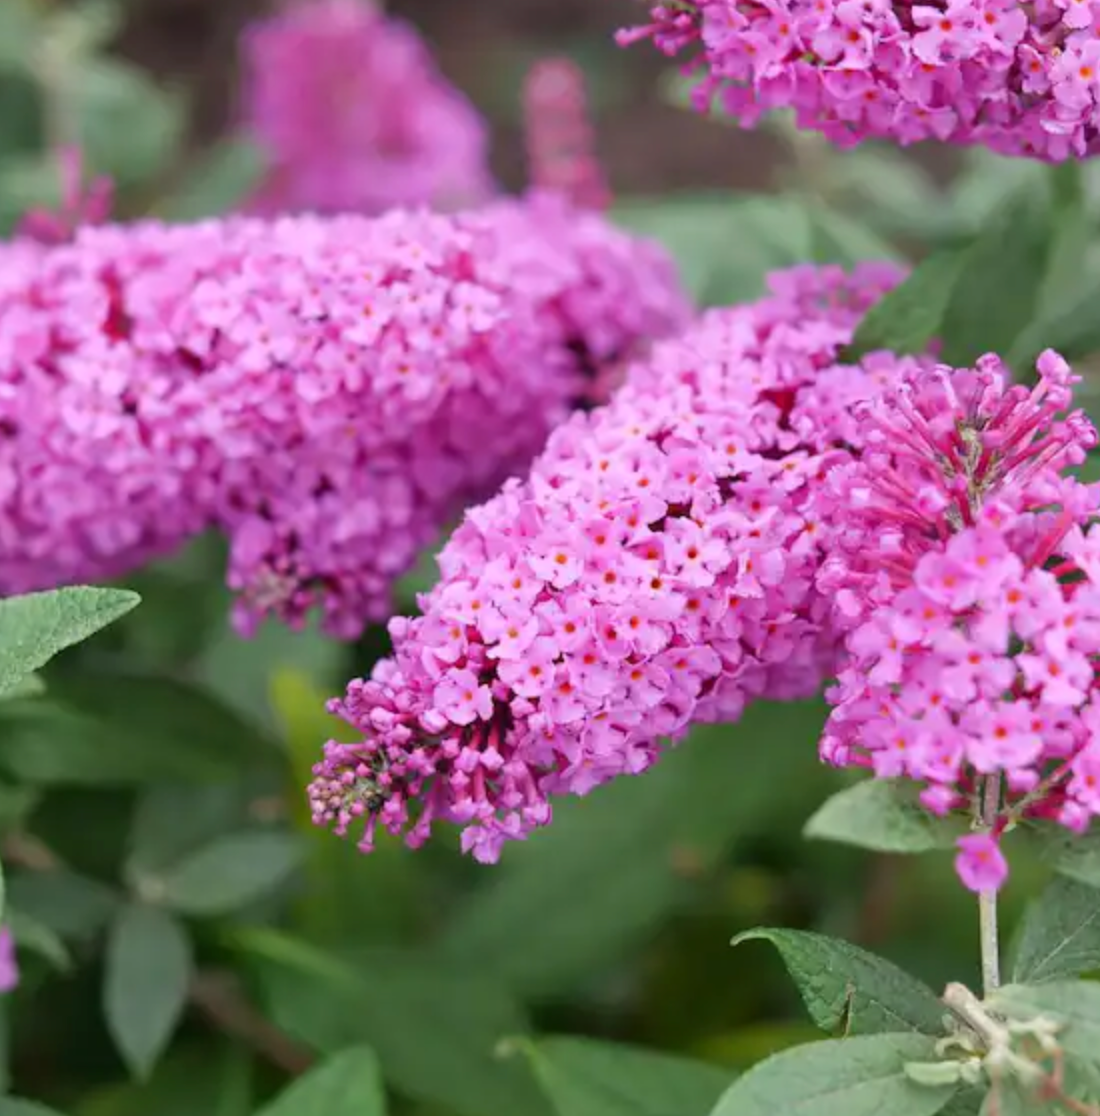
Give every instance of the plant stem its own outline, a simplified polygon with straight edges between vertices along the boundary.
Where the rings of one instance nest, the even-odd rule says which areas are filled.
[[[990,997],[1000,987],[1000,965],[997,898],[996,890],[979,893],[979,909],[981,960],[984,998]],[[996,822],[1000,805],[1001,791],[1001,774],[985,776],[981,792],[980,819],[983,829],[992,831]]]

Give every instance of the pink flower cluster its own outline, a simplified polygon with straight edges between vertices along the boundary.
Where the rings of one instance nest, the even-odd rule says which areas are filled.
[[[700,52],[687,69],[704,74],[694,94],[700,108],[708,107],[717,93],[724,109],[749,126],[767,109],[793,108],[799,125],[847,146],[876,136],[907,144],[925,139],[986,146],[995,152],[1059,161],[1100,152],[1100,4],[1095,0],[1039,0],[1025,5],[1010,0],[669,0],[651,7],[651,24],[619,33],[622,44],[649,37],[670,56],[687,49]]]
[[[829,607],[814,585],[831,527],[809,513],[813,493],[830,467],[847,460],[864,435],[851,406],[920,362],[884,353],[869,357],[862,367],[837,364],[837,353],[864,312],[899,277],[890,265],[866,265],[850,277],[838,268],[801,268],[772,276],[772,296],[752,306],[709,312],[682,337],[657,345],[649,359],[633,365],[610,405],[558,427],[526,482],[510,481],[494,500],[470,512],[439,558],[442,581],[420,601],[423,616],[390,622],[396,653],[329,707],[364,734],[358,744],[327,743],[309,792],[315,821],[344,834],[358,821],[364,828],[360,847],[369,851],[378,824],[418,846],[437,819],[462,824],[462,847],[483,862],[495,861],[503,843],[550,821],[552,794],[582,794],[620,774],[642,772],[658,759],[660,737],[678,738],[693,720],[735,720],[747,702],[759,697],[790,698],[811,694],[832,667],[836,640],[827,626]]]
[[[963,839],[958,867],[965,882],[977,891],[998,888],[1008,868],[996,845],[1002,832],[1023,817],[1044,817],[1080,832],[1100,810],[1100,695],[1095,680],[1100,658],[1100,526],[1090,525],[1100,501],[1100,489],[1063,474],[1097,444],[1096,430],[1079,410],[1066,415],[1074,380],[1064,360],[1049,351],[1040,358],[1037,387],[1009,386],[1008,372],[995,357],[982,358],[974,369],[924,371],[861,409],[867,444],[861,460],[834,471],[820,495],[818,514],[847,520],[817,584],[835,595],[842,625],[848,626],[847,659],[829,699],[835,707],[826,726],[821,753],[832,764],[865,766],[879,777],[903,777],[923,782],[922,802],[937,815],[963,808],[986,812],[983,831]]]
[[[403,21],[387,18],[368,0],[306,0],[246,28],[241,45],[243,127],[267,152],[272,164],[269,178],[252,205],[259,214],[293,211],[376,214],[395,206],[427,204],[452,209],[483,201],[495,192],[487,162],[488,128],[464,96],[446,81],[414,29]]]
[[[118,576],[209,527],[227,532],[231,546],[229,585],[242,592],[236,620],[245,629],[268,610],[295,624],[318,605],[331,632],[347,637],[389,613],[391,583],[468,500],[483,497],[541,448],[549,431],[585,393],[604,362],[617,362],[650,336],[677,327],[688,312],[666,254],[551,196],[536,196],[453,217],[398,210],[384,217],[239,219],[173,227],[153,223],[80,229],[71,243],[49,248],[24,240],[0,246],[0,594]]]

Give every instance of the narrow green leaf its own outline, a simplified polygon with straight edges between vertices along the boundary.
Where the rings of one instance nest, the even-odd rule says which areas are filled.
[[[1065,1027],[1058,1035],[1059,1045],[1065,1053],[1092,1064],[1100,1065],[1100,983],[1084,981],[1063,981],[1036,985],[1009,985],[999,990],[991,1001],[992,1008],[1014,1019],[1025,1020],[1042,1015],[1064,1023]]]
[[[756,939],[768,941],[778,949],[801,994],[814,1024],[831,1033],[842,1031],[848,1035],[909,1031],[933,1035],[943,1034],[944,1007],[930,988],[888,961],[844,941],[811,932],[780,929],[756,929],[736,936],[733,945]]]
[[[906,280],[872,307],[861,321],[849,346],[844,350],[843,359],[854,362],[873,350],[888,350],[901,354],[920,353],[928,347],[930,341],[939,335],[947,306],[962,265],[962,257],[958,252],[944,251],[929,256],[917,266]]]
[[[120,1053],[133,1074],[141,1079],[147,1077],[170,1040],[184,1009],[193,968],[192,948],[185,927],[169,913],[136,903],[123,908],[112,924],[107,945],[104,991],[104,1007],[108,1028]]]
[[[66,972],[72,968],[72,958],[61,936],[51,928],[18,910],[10,909],[7,913],[7,923],[16,944],[20,949],[26,949],[36,953],[60,972]]]
[[[91,939],[105,927],[120,906],[120,897],[113,889],[98,881],[64,870],[47,872],[15,872],[8,881],[9,904],[13,911],[35,923],[39,923],[60,937],[85,941]]]
[[[1032,903],[1027,912],[1012,973],[1012,980],[1017,983],[1038,983],[1072,977],[1100,969],[1100,891],[1069,879],[1058,879],[1053,882],[1039,898]]]
[[[239,909],[274,890],[284,882],[299,865],[302,851],[300,840],[294,834],[273,830],[257,830],[238,833],[216,839],[157,876],[144,877],[141,882],[141,890],[171,908],[189,915],[216,915]]]
[[[584,1039],[554,1037],[519,1043],[558,1116],[706,1116],[730,1082],[731,1072],[703,1062],[620,1044]]]
[[[478,973],[443,964],[412,951],[366,950],[349,961],[274,930],[237,931],[231,940],[256,981],[267,1016],[290,1035],[316,1051],[332,1054],[352,1045],[367,1044],[375,1050],[387,1081],[407,1096],[461,1116],[547,1116],[548,1107],[526,1067],[515,1061],[502,1060],[495,1052],[503,1039],[528,1034],[531,1026],[520,1006],[499,983]]]
[[[3,1095],[0,1099],[0,1116],[62,1116],[57,1111],[33,1101]]]
[[[828,799],[806,824],[803,836],[833,841],[877,851],[895,853],[918,853],[952,847],[962,831],[953,820],[937,818],[920,805],[917,789],[911,781],[896,779],[867,779],[839,792]]]
[[[1037,191],[1024,189],[999,208],[965,251],[942,322],[943,361],[959,366],[970,365],[979,356],[991,352],[1007,356],[1026,327],[1038,316],[1040,299],[1049,260],[1050,230],[1047,207]]]
[[[377,1059],[370,1048],[361,1046],[342,1051],[294,1082],[273,1101],[262,1108],[255,1116],[384,1116],[386,1109],[384,1092]]]
[[[943,1109],[956,1090],[955,1086],[935,1087],[916,1085],[905,1075],[905,1063],[935,1060],[935,1040],[917,1035],[882,1034],[857,1038],[829,1040],[781,1052],[753,1068],[727,1091],[713,1111],[713,1116],[850,1116],[931,1116]]]
[[[125,590],[73,587],[0,600],[0,695],[9,692],[61,651],[87,638],[134,608],[141,601],[137,595]]]

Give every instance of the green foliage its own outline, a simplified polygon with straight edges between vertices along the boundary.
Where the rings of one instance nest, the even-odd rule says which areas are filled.
[[[854,1038],[830,1040],[782,1052],[754,1067],[728,1090],[713,1111],[713,1116],[772,1116],[780,1111],[785,1116],[901,1116],[933,1116],[944,1108],[957,1088],[952,1085],[935,1087],[915,1084],[906,1073],[906,1063],[933,1059],[935,1046],[933,1039],[915,1034],[882,1034]]]
[[[194,166],[187,169],[182,179],[157,208],[163,218],[174,221],[192,221],[219,215],[236,208],[249,197],[261,183],[267,168],[263,154],[256,145],[245,138],[233,137],[222,141],[201,155]]]
[[[557,1116],[706,1116],[729,1083],[729,1073],[708,1064],[618,1044],[561,1037],[549,1037],[517,1044],[528,1059]]]
[[[1057,1035],[1058,1044],[1067,1056],[1092,1066],[1100,1067],[1100,983],[1081,981],[1058,981],[1037,985],[1009,985],[999,990],[991,1002],[990,1007],[1014,1019],[1028,1020],[1042,1015],[1060,1024],[1062,1028]]]
[[[87,638],[136,607],[140,599],[135,593],[124,590],[77,587],[32,594],[0,600],[0,696],[9,693],[61,651]]]
[[[165,870],[159,876],[142,876],[138,888],[174,910],[190,915],[214,915],[234,911],[269,893],[283,883],[299,864],[301,848],[294,835],[277,831],[254,830],[219,837]]]
[[[147,1076],[169,1041],[184,1009],[193,969],[192,947],[186,929],[168,912],[140,903],[124,906],[115,917],[108,936],[103,1001],[107,1024],[120,1053],[134,1074],[140,1077]]]
[[[263,1108],[256,1116],[385,1116],[385,1098],[376,1058],[368,1047],[356,1047],[344,1051],[330,1058],[295,1082],[275,1100]]]
[[[827,1032],[851,1035],[911,1031],[933,1035],[942,1034],[944,1009],[932,990],[891,963],[849,943],[814,933],[779,929],[755,929],[743,933],[733,940],[735,945],[758,939],[772,943],[779,951],[802,996],[813,1022]]]
[[[880,852],[901,853],[919,853],[952,847],[963,829],[954,821],[937,818],[922,807],[918,799],[919,787],[910,780],[867,779],[839,792],[826,801],[807,823],[804,832],[807,837],[834,841]]]
[[[387,1082],[410,1098],[441,1105],[460,1116],[546,1116],[546,1106],[524,1067],[514,1060],[502,1061],[497,1051],[502,1040],[529,1033],[530,1024],[519,1004],[498,984],[480,973],[435,963],[421,955],[400,950],[358,951],[350,958],[322,951],[273,931],[247,931],[233,937],[259,989],[268,1017],[286,1032],[319,1053],[333,1054],[348,1046],[365,1043],[375,1049]]]
[[[755,706],[736,727],[701,727],[641,779],[623,779],[579,801],[564,801],[555,808],[555,824],[535,840],[513,850],[494,876],[459,910],[443,937],[439,954],[450,963],[489,971],[526,996],[538,997],[564,989],[611,960],[685,900],[691,877],[708,872],[769,809],[768,790],[790,764],[813,748],[821,723],[821,706],[813,703],[800,706]],[[746,767],[742,751],[763,738],[770,744]]]
[[[916,267],[907,279],[882,299],[865,315],[844,354],[845,360],[854,361],[872,351],[885,350],[906,354],[920,353],[941,333],[945,314],[963,264],[963,256],[955,251],[943,250],[928,257]]]
[[[1039,983],[1077,976],[1100,969],[1100,892],[1069,879],[1057,879],[1030,906],[1023,925],[1012,971],[1012,981],[1019,983]]]

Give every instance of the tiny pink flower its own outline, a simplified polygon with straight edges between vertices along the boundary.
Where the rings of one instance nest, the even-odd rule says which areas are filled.
[[[956,870],[964,885],[971,891],[981,893],[997,892],[1003,885],[1008,875],[1008,866],[997,841],[989,834],[977,833],[958,838],[957,845],[959,851],[955,863]]]

